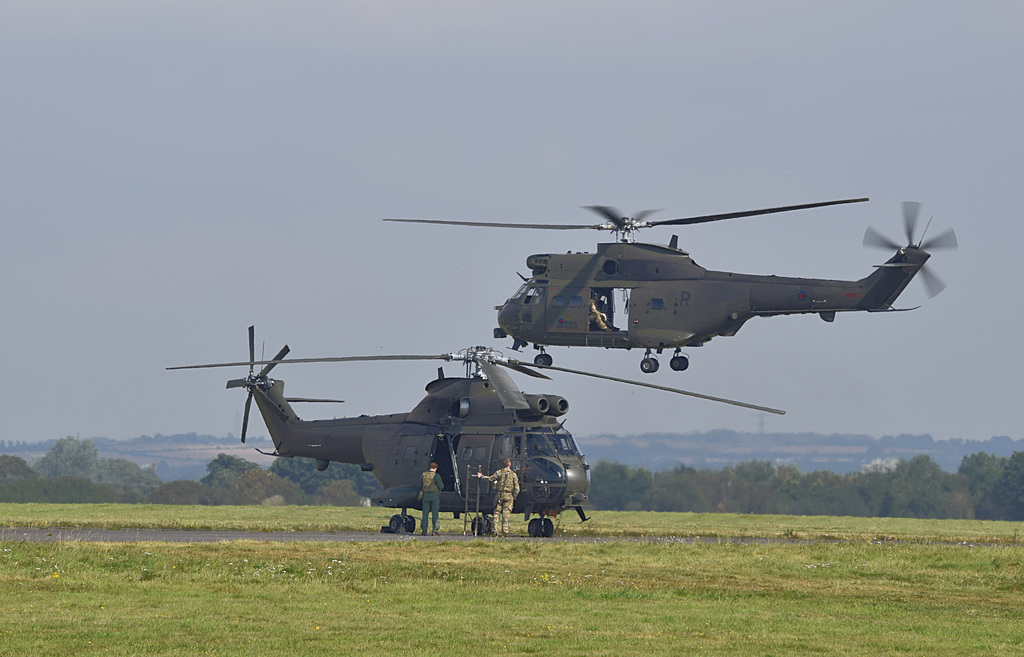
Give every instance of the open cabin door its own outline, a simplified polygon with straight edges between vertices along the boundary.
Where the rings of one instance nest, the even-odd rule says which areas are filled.
[[[439,434],[435,436],[432,451],[432,460],[438,463],[438,472],[444,484],[443,491],[459,493],[463,488],[460,484],[460,478],[457,473],[456,460],[452,437],[445,434]]]
[[[489,512],[493,507],[490,482],[476,478],[477,471],[489,476],[494,469],[492,459],[498,459],[496,445],[501,438],[492,434],[480,435],[464,434],[452,440],[457,444],[456,467],[461,489],[471,510],[475,507],[478,494],[481,508]]]

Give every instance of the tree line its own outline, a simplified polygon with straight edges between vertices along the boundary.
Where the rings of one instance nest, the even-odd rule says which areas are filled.
[[[96,445],[90,441],[68,437],[59,440],[43,455],[31,463],[18,456],[0,455],[0,502],[103,503],[138,503],[215,505],[228,504],[268,504],[357,506],[381,490],[375,478],[352,465],[335,463],[323,472],[318,471],[312,459],[286,458],[276,459],[269,469],[237,457],[221,454],[207,464],[207,474],[198,481],[188,480],[162,481],[152,467],[142,467],[126,459],[100,458]]]
[[[842,474],[821,470],[803,473],[795,465],[778,465],[766,460],[745,461],[719,470],[690,468],[684,465],[658,472],[601,459],[592,467],[590,499],[596,509],[886,517],[1024,520],[1024,450],[1007,457],[980,452],[964,456],[956,473],[947,473],[926,454],[907,459],[877,460],[857,472]],[[0,502],[222,504],[358,505],[382,490],[374,477],[353,465],[333,463],[326,471],[318,471],[312,458],[277,458],[269,468],[223,453],[208,463],[202,479],[163,482],[152,467],[141,467],[129,460],[101,458],[93,442],[70,437],[58,440],[45,454],[30,463],[20,457],[0,454]]]
[[[721,470],[695,469],[682,465],[658,473],[602,459],[592,467],[590,499],[597,509],[808,515],[831,515],[954,519],[1024,520],[1024,452],[1015,452],[1007,458],[980,452],[964,456],[956,474],[944,471],[927,455],[873,462],[859,471],[843,475],[821,470],[805,473],[791,465],[778,465],[766,460],[749,460]]]

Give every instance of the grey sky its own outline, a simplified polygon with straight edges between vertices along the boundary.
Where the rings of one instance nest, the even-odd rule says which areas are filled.
[[[665,207],[664,218],[865,196],[871,203],[644,233],[641,239],[665,243],[674,232],[698,263],[713,270],[859,279],[889,255],[860,247],[866,225],[901,239],[900,200],[920,201],[934,233],[954,226],[962,248],[937,254],[930,265],[950,286],[931,300],[916,280],[899,302],[914,313],[840,315],[832,325],[811,316],[751,320],[739,334],[690,351],[691,369],[682,375],[664,368],[645,380],[787,409],[782,418],[562,375],[553,383],[518,380],[525,391],[562,393],[571,403],[568,427],[578,435],[716,429],[836,432],[870,434],[929,433],[938,438],[1020,437],[1018,374],[1024,366],[1019,340],[1022,228],[1024,5],[1007,2],[639,2],[481,3],[421,2],[5,3],[0,10],[0,264],[3,344],[7,352],[0,393],[7,411],[0,440],[185,433],[237,434],[245,393],[223,388],[236,371],[164,372],[165,366],[246,358],[246,327],[253,323],[268,358],[287,342],[294,357],[454,351],[473,344],[508,347],[491,338],[496,306],[516,289],[530,253],[591,250],[608,235],[399,225],[380,222],[382,216],[563,223],[594,221],[581,205],[610,204],[627,211]],[[338,414],[406,412],[420,399],[436,363],[301,365],[276,370],[292,395],[343,397]],[[639,379],[639,352],[554,348],[555,364]],[[336,411],[318,407],[301,410],[311,418]]]

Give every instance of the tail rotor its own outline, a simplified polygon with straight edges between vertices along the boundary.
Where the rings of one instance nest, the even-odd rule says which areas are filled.
[[[916,229],[921,207],[920,202],[906,201],[901,204],[907,245],[901,245],[869,226],[866,231],[863,242],[864,246],[893,250],[906,257],[912,251],[921,252],[926,257],[930,256],[928,250],[941,249],[958,249],[958,243],[954,230],[951,228],[928,240],[924,239],[930,225],[930,219],[919,239],[915,242]],[[929,297],[934,297],[944,289],[946,284],[933,272],[927,266],[922,264],[919,271]]]
[[[249,355],[249,375],[244,379],[237,379],[228,381],[227,388],[246,387],[249,392],[245,403],[241,433],[241,442],[245,444],[250,411],[253,399],[253,391],[255,387],[267,385],[267,375],[291,350],[286,344],[271,361],[266,363],[258,374],[254,374],[255,356],[254,333],[254,326],[249,326],[248,331]]]

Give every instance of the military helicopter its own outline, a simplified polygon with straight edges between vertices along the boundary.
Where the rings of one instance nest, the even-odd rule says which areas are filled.
[[[550,366],[526,365],[487,347],[471,347],[458,352],[433,355],[387,355],[289,359],[287,345],[271,360],[255,360],[253,327],[249,328],[249,361],[172,367],[168,370],[249,366],[248,377],[227,381],[227,389],[244,388],[248,391],[240,441],[245,442],[251,404],[254,399],[276,447],[271,456],[313,458],[322,472],[333,462],[356,464],[375,475],[384,490],[371,501],[376,506],[401,509],[381,531],[415,532],[416,520],[407,510],[422,508],[418,497],[421,475],[434,460],[445,485],[440,497],[440,511],[453,513],[455,518],[476,511],[471,530],[477,534],[490,533],[494,503],[490,483],[469,474],[494,472],[505,457],[510,459],[521,480],[521,491],[513,510],[525,516],[530,537],[552,536],[554,520],[563,510],[574,509],[584,522],[590,484],[589,466],[564,423],[570,402],[557,395],[522,393],[508,373],[509,369],[535,378],[551,379],[539,370],[548,370],[639,386],[776,414],[785,411],[697,393],[578,370]],[[439,366],[436,378],[426,385],[427,395],[408,413],[323,420],[301,420],[292,407],[292,402],[333,400],[284,397],[284,381],[268,378],[271,371],[281,363],[435,360],[465,363],[465,376],[449,378]]]
[[[920,271],[930,296],[937,294],[945,285],[924,266],[934,248],[957,248],[956,234],[950,229],[928,241],[914,238],[920,203],[906,202],[902,205],[907,242],[903,247],[869,227],[863,243],[896,250],[896,254],[869,276],[855,281],[797,278],[710,271],[696,264],[687,252],[679,249],[675,234],[667,246],[635,242],[639,229],[669,225],[686,225],[867,201],[859,198],[656,221],[647,220],[653,209],[628,217],[609,206],[585,206],[607,220],[597,225],[563,225],[474,222],[422,219],[384,219],[393,222],[558,230],[587,229],[613,232],[617,241],[597,245],[597,253],[535,254],[526,259],[531,276],[503,305],[495,306],[499,326],[493,330],[495,339],[513,337],[512,351],[531,343],[538,352],[533,362],[538,365],[552,365],[546,346],[580,346],[646,350],[639,367],[646,374],[659,370],[658,356],[666,349],[675,349],[669,365],[678,372],[687,369],[690,361],[681,348],[702,346],[716,336],[734,336],[750,318],[813,312],[826,322],[833,322],[838,312],[857,311],[882,312],[895,310],[892,305],[911,280]],[[620,291],[624,312],[616,312],[614,291]]]

